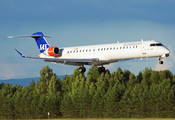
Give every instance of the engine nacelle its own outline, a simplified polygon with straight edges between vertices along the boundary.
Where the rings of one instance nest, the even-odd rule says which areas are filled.
[[[45,55],[51,56],[55,56],[59,54],[59,48],[54,46],[53,46],[51,47],[50,47],[43,52]]]

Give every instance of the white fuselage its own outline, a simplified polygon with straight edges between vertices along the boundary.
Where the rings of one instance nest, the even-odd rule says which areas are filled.
[[[64,48],[62,56],[62,58],[74,58],[72,59],[79,58],[99,58],[100,61],[116,60],[125,59],[144,58],[151,57],[159,57],[165,54],[169,53],[169,50],[163,46],[150,46],[150,44],[155,43],[160,43],[156,41],[144,41],[142,42],[134,42],[122,43],[108,44],[96,45],[86,46],[70,47]]]
[[[59,48],[62,49],[62,55],[56,58],[58,59],[89,59],[96,58],[99,60],[97,61],[92,62],[88,63],[85,64],[89,65],[101,65],[108,64],[113,62],[117,62],[129,59],[143,58],[156,57],[165,57],[167,53],[169,56],[169,50],[159,42],[152,40],[150,41],[145,41],[133,42],[119,43],[109,44],[93,45],[85,46],[69,47]],[[40,55],[40,57],[45,58],[46,56]],[[71,64],[74,65],[83,65],[81,64]],[[49,57],[47,56],[47,58],[54,58],[56,57]],[[155,46],[158,45],[160,46]]]

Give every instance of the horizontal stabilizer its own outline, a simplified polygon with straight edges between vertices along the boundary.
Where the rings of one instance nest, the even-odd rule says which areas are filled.
[[[15,38],[28,37],[33,37],[33,38],[37,37],[41,37],[41,35],[26,35],[22,36],[8,36],[8,38]],[[46,36],[43,37],[50,38],[52,37]]]

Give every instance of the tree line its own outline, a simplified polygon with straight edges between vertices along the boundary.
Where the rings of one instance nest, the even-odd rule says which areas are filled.
[[[115,71],[111,73],[107,70],[103,73],[100,74],[98,71],[98,67],[92,66],[87,73],[87,75],[79,73],[78,67],[74,69],[73,74],[67,75],[61,79],[54,74],[52,69],[45,65],[40,71],[40,75],[39,82],[31,81],[29,86],[24,87],[19,85],[3,84],[5,83],[0,84],[0,119],[38,119],[47,118],[47,113],[50,112],[50,118],[57,118],[61,117],[66,118],[128,118],[135,117],[133,118],[154,117],[175,117],[175,76],[169,70],[159,71],[155,71],[150,68],[146,68],[136,76],[128,70],[122,70],[120,67]]]

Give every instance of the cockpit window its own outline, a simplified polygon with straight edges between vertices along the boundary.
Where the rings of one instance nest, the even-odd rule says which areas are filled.
[[[155,45],[157,46],[164,46],[160,43],[159,43],[157,44]]]
[[[154,44],[150,44],[150,46],[157,46]]]
[[[157,44],[150,44],[150,46],[164,46],[160,43],[155,43]]]

